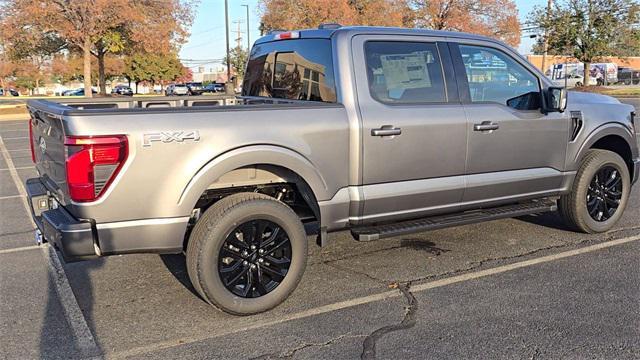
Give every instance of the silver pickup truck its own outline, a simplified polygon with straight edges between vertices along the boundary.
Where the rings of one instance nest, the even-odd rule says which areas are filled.
[[[301,279],[307,260],[307,236],[315,235],[319,245],[327,244],[327,233],[349,229],[357,241],[369,241],[421,231],[558,209],[570,228],[589,233],[608,231],[621,217],[640,169],[634,108],[609,97],[584,93],[565,93],[507,45],[493,39],[462,33],[390,28],[344,27],[282,32],[261,37],[252,48],[242,91],[234,106],[194,102],[188,97],[157,104],[128,99],[123,103],[93,100],[85,103],[29,101],[32,154],[40,176],[26,182],[40,239],[53,243],[68,261],[129,253],[185,253],[190,280],[205,301],[232,314],[250,314],[268,310],[285,300]]]

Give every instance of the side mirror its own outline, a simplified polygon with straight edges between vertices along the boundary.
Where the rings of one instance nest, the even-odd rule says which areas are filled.
[[[548,87],[545,92],[546,95],[545,100],[546,105],[545,108],[545,112],[564,112],[566,108],[567,104],[567,90],[563,87]]]

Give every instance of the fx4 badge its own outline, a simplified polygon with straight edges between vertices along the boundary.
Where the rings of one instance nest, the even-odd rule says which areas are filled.
[[[143,134],[143,147],[150,147],[153,142],[157,142],[168,143],[175,142],[182,143],[189,140],[196,142],[200,140],[199,130],[192,130],[190,131],[166,131],[151,133]]]

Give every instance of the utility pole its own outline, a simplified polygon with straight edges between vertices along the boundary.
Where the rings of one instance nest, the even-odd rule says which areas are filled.
[[[241,20],[236,20],[232,22],[235,24],[237,24],[237,30],[232,30],[232,32],[236,33],[237,37],[235,39],[236,43],[236,47],[239,48],[241,47],[242,36],[242,32],[240,29],[240,25],[245,21]]]
[[[542,72],[545,73],[546,61],[548,50],[548,36],[546,26],[548,25],[545,25],[543,41],[543,54],[541,68],[542,68]],[[552,0],[548,0],[547,4],[546,17],[546,22],[548,23],[550,16],[551,9],[552,5]]]
[[[230,82],[231,76],[230,63],[230,59],[229,36],[229,30],[228,7],[228,0],[225,0],[225,24],[226,46],[226,61],[227,71],[226,92],[229,93]]]
[[[250,33],[249,14],[249,5],[240,5],[246,8],[246,20],[247,30],[246,28],[247,34],[247,52],[250,52],[251,43],[250,42]]]

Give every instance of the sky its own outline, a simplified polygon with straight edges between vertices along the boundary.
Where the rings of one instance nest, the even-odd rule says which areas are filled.
[[[226,52],[225,43],[224,0],[202,0],[195,11],[194,20],[188,42],[184,44],[180,52],[180,57],[184,65],[189,67],[195,72],[200,67],[204,67],[206,71],[212,69],[222,69],[221,61]],[[260,36],[259,29],[258,0],[228,0],[229,6],[230,47],[236,46],[236,42],[238,26],[237,21],[241,21],[240,26],[242,46],[246,47],[247,42],[246,33],[246,8],[241,5],[249,5],[250,42],[254,41]],[[546,6],[546,0],[515,0],[518,9],[520,21],[525,22],[528,15],[535,5]],[[521,53],[526,54],[530,53],[532,44],[536,41],[524,35],[518,49]]]

